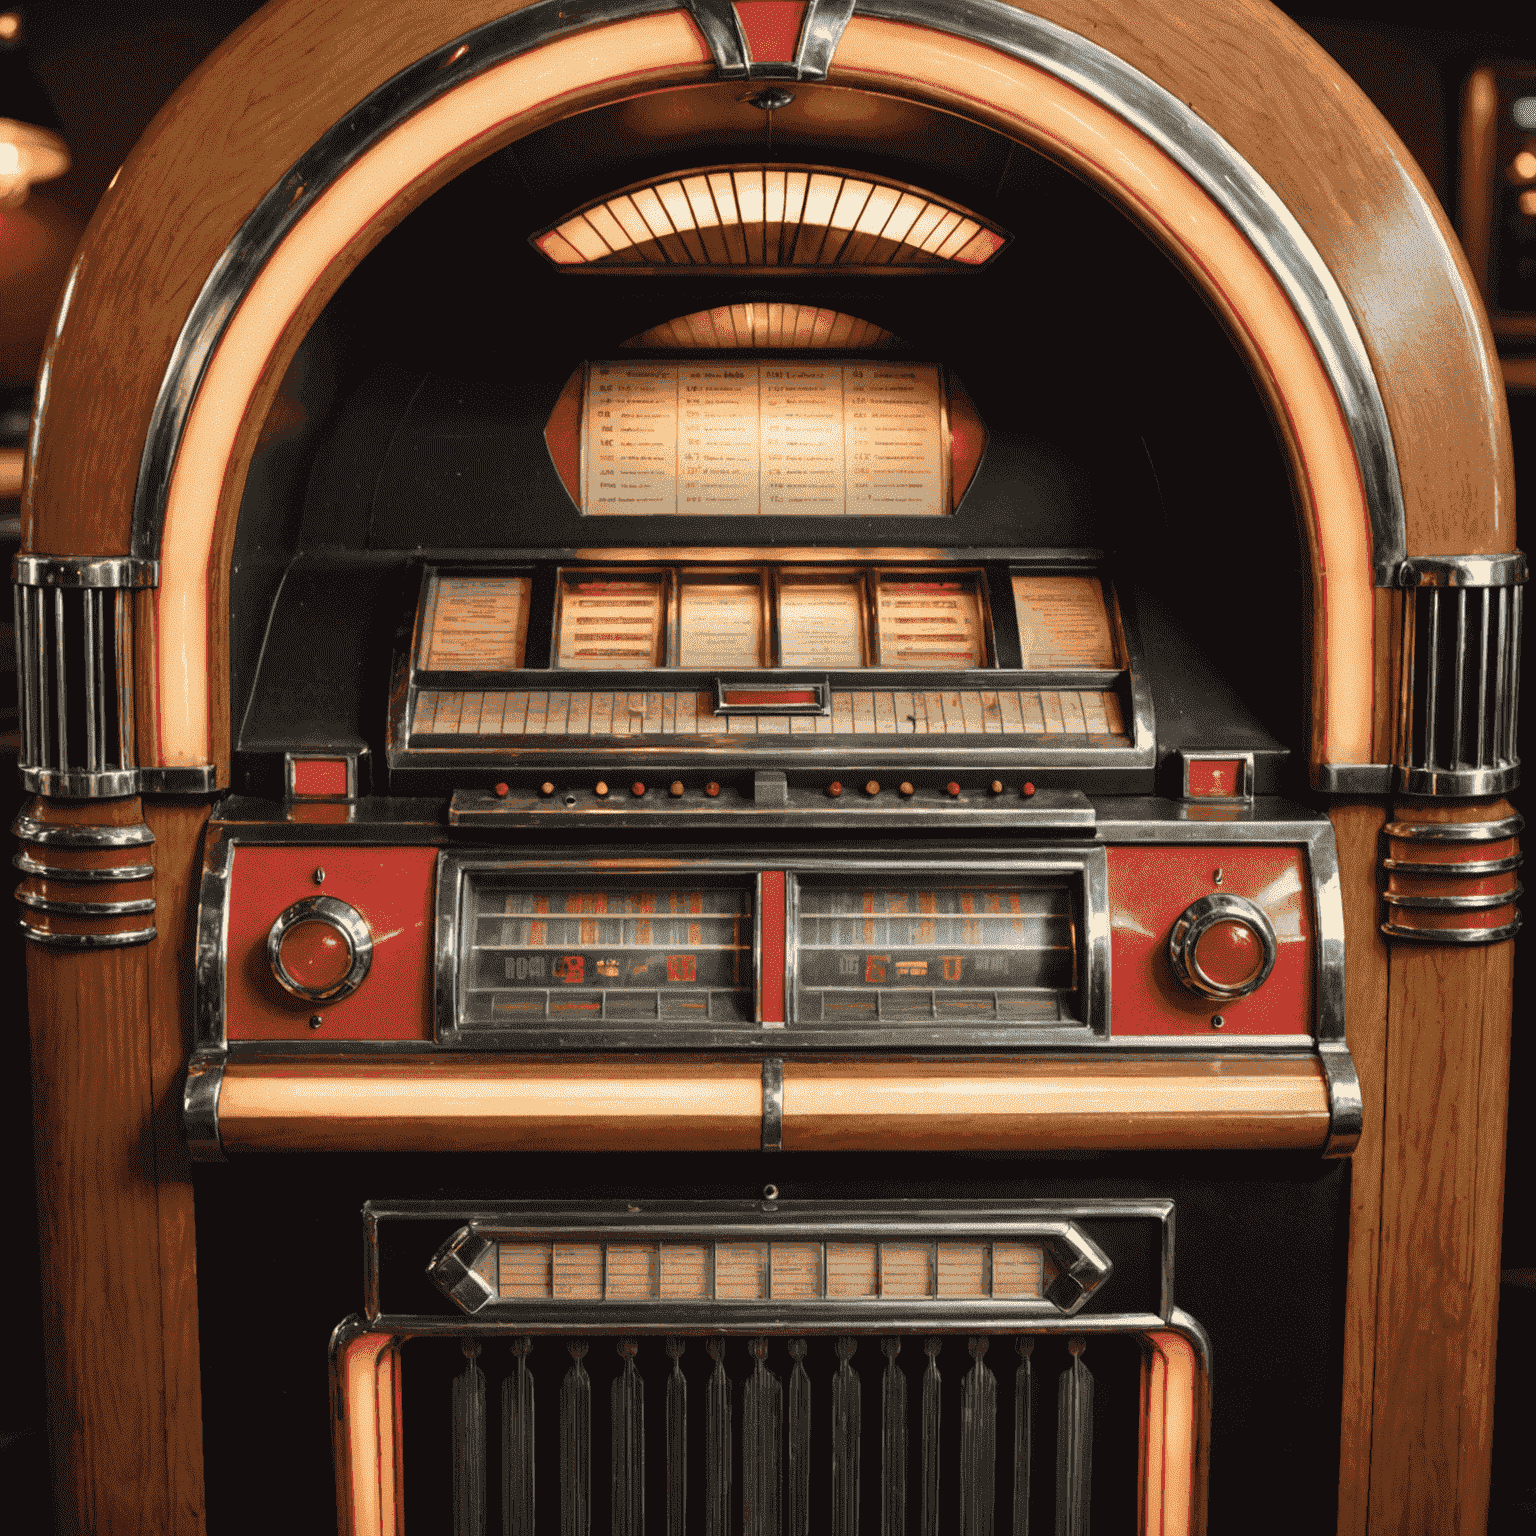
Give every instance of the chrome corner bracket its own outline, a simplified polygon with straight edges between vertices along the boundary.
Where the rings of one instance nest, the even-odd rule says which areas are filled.
[[[1363,1095],[1357,1072],[1347,1046],[1343,1040],[1324,1040],[1319,1042],[1318,1050],[1328,1096],[1329,1130],[1322,1154],[1326,1158],[1337,1158],[1352,1155],[1363,1131]]]
[[[190,1059],[183,1094],[183,1124],[190,1156],[195,1162],[223,1162],[227,1160],[220,1138],[218,1116],[224,1066],[224,1053],[198,1051]]]
[[[1415,556],[1400,563],[1396,583],[1403,591],[1396,789],[1403,793],[1435,797],[1468,798],[1505,794],[1519,785],[1517,717],[1525,555],[1518,551],[1488,556]]]
[[[714,58],[720,80],[786,80],[816,82],[825,80],[832,57],[855,8],[855,0],[809,0],[792,60],[753,60],[749,40],[735,6],[728,0],[685,0]],[[781,103],[763,102],[768,110]]]

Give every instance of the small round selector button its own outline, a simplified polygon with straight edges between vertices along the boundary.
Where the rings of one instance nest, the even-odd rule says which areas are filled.
[[[1174,924],[1169,937],[1169,959],[1176,976],[1185,989],[1203,998],[1228,1001],[1250,995],[1268,978],[1277,957],[1275,930],[1264,910],[1247,898],[1223,893],[1205,897],[1189,905]]]
[[[307,1004],[338,1001],[354,993],[365,978],[371,964],[373,944],[371,931],[362,915],[349,904],[331,896],[315,896],[294,903],[273,922],[267,937],[267,958],[275,979],[286,992]]]

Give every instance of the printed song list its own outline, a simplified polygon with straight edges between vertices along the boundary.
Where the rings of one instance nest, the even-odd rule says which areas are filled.
[[[752,516],[941,515],[947,512],[948,449],[939,369],[931,364],[789,360],[757,362],[591,363],[583,432],[583,509],[587,514]]]

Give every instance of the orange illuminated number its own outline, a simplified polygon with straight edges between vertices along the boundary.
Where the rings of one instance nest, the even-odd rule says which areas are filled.
[[[944,979],[948,981],[957,981],[961,980],[963,956],[944,956],[942,959]]]
[[[667,957],[667,977],[669,982],[694,982],[696,978],[697,957],[693,955],[672,955]]]
[[[890,961],[890,956],[870,956],[866,957],[865,978],[867,984],[883,984],[886,980],[886,964]]]
[[[552,974],[554,978],[567,984],[581,983],[584,978],[584,956],[563,956],[555,960],[552,967]]]

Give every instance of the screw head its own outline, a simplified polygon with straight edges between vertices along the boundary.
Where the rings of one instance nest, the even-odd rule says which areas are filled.
[[[1211,1020],[1211,1028],[1219,1030],[1224,1027],[1224,1016],[1220,1014],[1215,1014]]]
[[[320,1014],[314,1014],[310,1016],[308,1023],[311,1029],[319,1029],[322,1025],[324,1017]]]
[[[317,885],[323,884],[326,877],[326,873],[323,867],[317,867],[312,874],[313,882]]]

